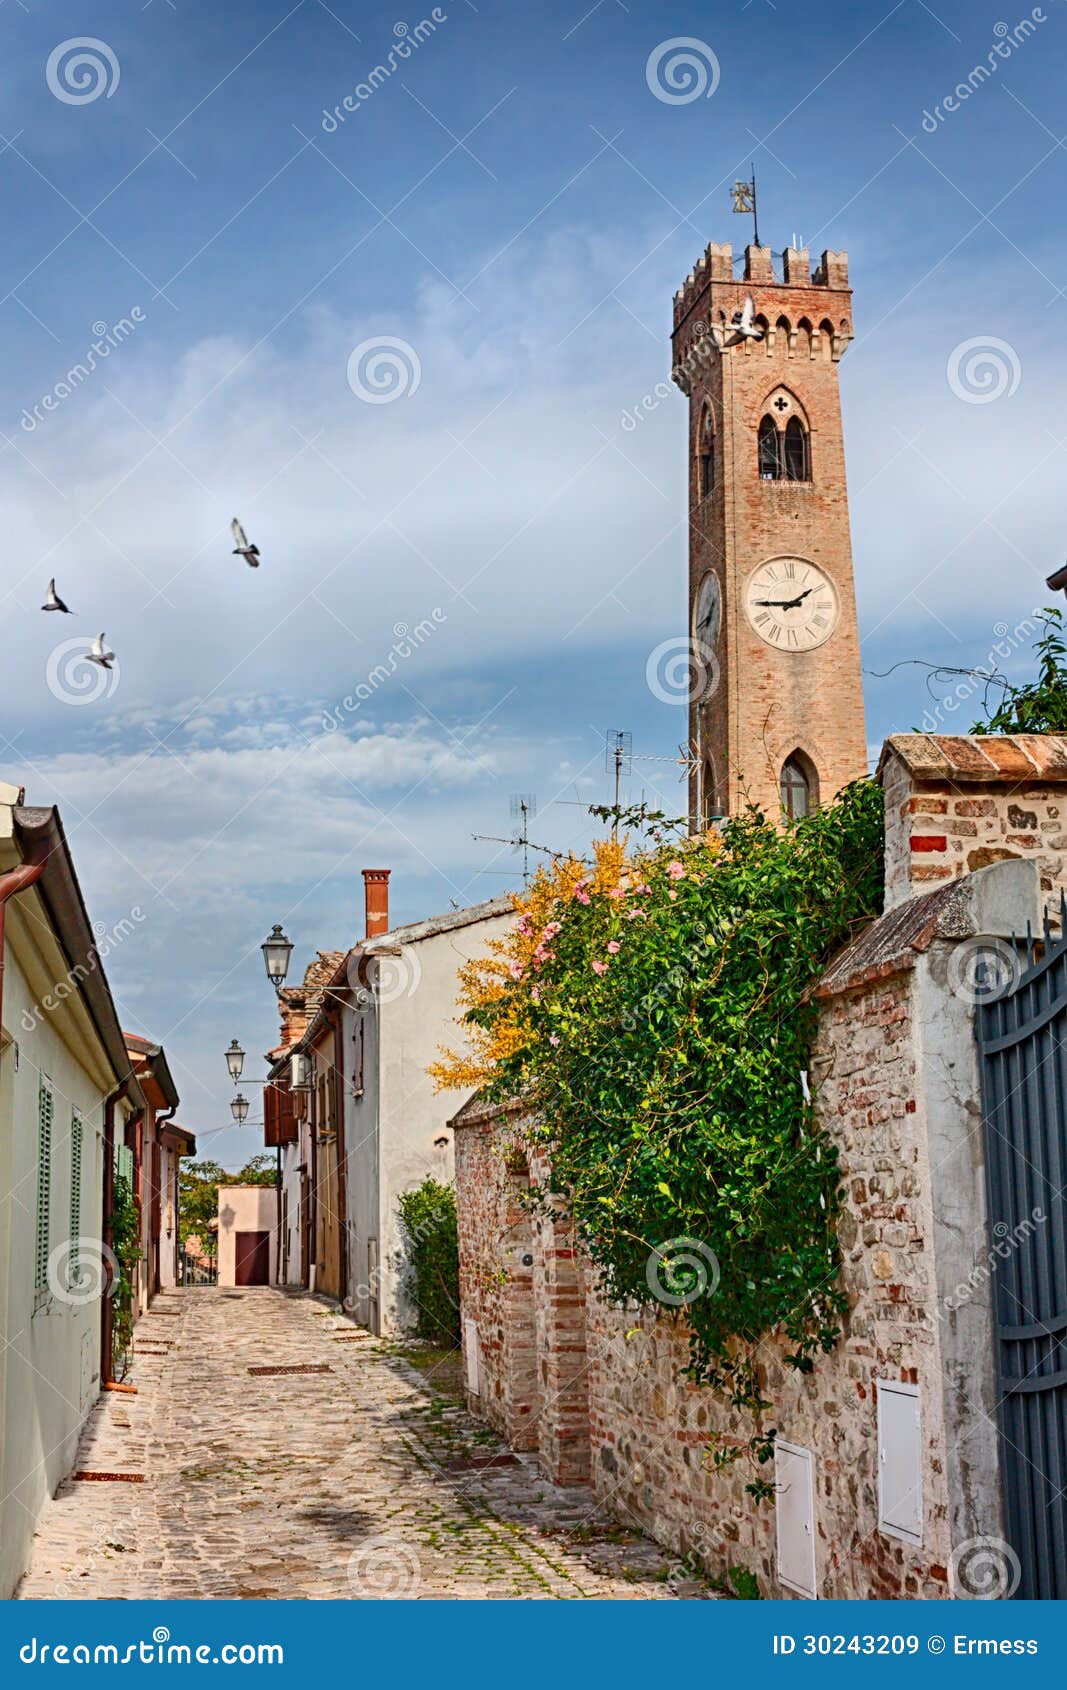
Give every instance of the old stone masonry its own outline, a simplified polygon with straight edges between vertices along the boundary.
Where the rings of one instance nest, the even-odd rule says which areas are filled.
[[[41,1521],[18,1598],[421,1599],[450,1598],[647,1599],[706,1594],[656,1545],[615,1525],[584,1487],[558,1490],[539,1477],[533,1457],[514,1457],[426,1373],[312,1296],[273,1289],[195,1288],[160,1296],[137,1328],[136,1394],[107,1393],[85,1428],[72,1477],[64,1481]]]

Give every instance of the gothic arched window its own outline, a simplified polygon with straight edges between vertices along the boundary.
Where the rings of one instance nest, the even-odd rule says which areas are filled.
[[[760,422],[758,433],[758,453],[759,475],[762,480],[777,480],[782,478],[781,443],[778,428],[773,418],[766,414]]]
[[[792,481],[807,481],[811,480],[810,451],[808,434],[799,418],[793,415],[787,423],[784,436],[784,457],[785,479]]]
[[[714,428],[711,410],[706,407],[701,418],[697,447],[698,498],[702,501],[713,491],[715,483]]]
[[[708,829],[721,813],[719,809],[715,768],[712,757],[708,754],[705,758],[702,774],[701,791],[701,821],[704,828]]]
[[[781,770],[780,787],[782,812],[787,819],[795,820],[807,816],[818,806],[818,783],[816,771],[808,758],[798,750],[787,759]]]

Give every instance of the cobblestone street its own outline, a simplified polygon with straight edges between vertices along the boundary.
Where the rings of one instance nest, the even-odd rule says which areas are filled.
[[[36,1534],[32,1564],[17,1593],[26,1598],[538,1598],[663,1599],[704,1590],[669,1584],[666,1552],[605,1518],[584,1488],[559,1490],[542,1481],[532,1457],[513,1457],[460,1403],[393,1351],[311,1296],[275,1290],[198,1288],[163,1294],[136,1328],[135,1395],[108,1393],[97,1404],[83,1435],[74,1473],[136,1476],[130,1481],[71,1477],[62,1484]]]

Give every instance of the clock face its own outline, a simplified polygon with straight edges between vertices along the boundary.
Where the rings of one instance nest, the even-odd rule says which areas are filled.
[[[766,643],[779,650],[800,653],[813,650],[829,638],[836,625],[839,612],[837,592],[829,577],[816,565],[800,558],[778,557],[761,564],[752,572],[745,587],[744,602],[745,612],[754,630]]]
[[[721,592],[717,574],[709,573],[702,581],[695,600],[693,622],[693,637],[698,644],[714,651],[718,641],[721,623]]]

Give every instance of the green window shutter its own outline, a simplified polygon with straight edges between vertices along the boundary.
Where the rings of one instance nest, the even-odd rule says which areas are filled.
[[[69,1247],[68,1273],[73,1284],[78,1280],[80,1269],[81,1214],[81,1188],[83,1141],[83,1124],[77,1112],[73,1110],[71,1129],[71,1167]]]
[[[39,1087],[38,1163],[35,1252],[35,1288],[39,1290],[47,1289],[50,1242],[52,1135],[54,1112],[54,1100],[50,1085],[42,1078]]]
[[[132,1190],[134,1169],[133,1152],[128,1146],[120,1143],[116,1145],[115,1156],[115,1170],[116,1174],[126,1179]]]

